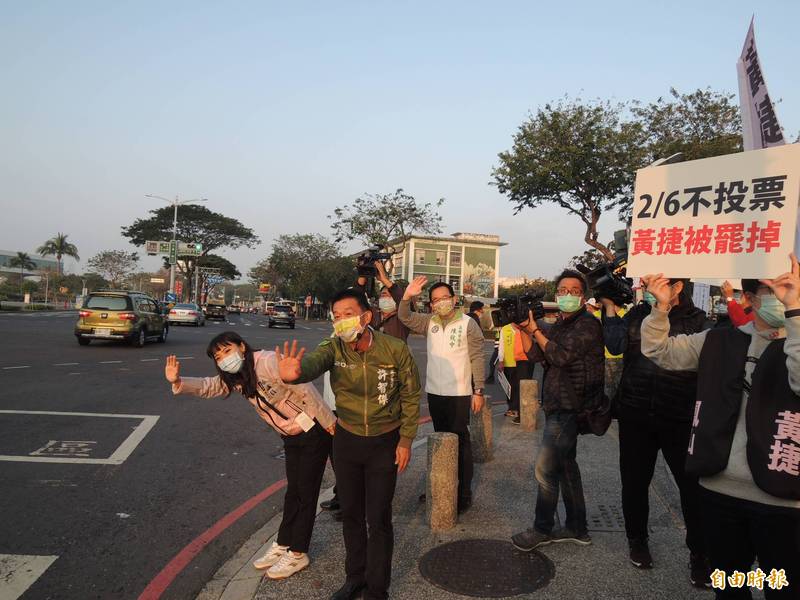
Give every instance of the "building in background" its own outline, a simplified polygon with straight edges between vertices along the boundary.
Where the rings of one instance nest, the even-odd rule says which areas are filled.
[[[58,268],[57,260],[43,257],[32,253],[28,255],[30,259],[36,266],[32,271],[27,269],[23,272],[25,277],[32,277],[38,281],[41,271],[48,271],[57,272]],[[20,271],[19,267],[13,267],[9,266],[10,261],[17,256],[17,252],[0,250],[0,278],[7,278],[11,275],[19,275]]]
[[[457,295],[462,295],[472,299],[478,298],[492,301],[498,297],[498,276],[500,264],[500,248],[508,244],[500,241],[499,236],[474,233],[455,233],[450,236],[443,237],[429,236],[410,236],[404,239],[393,240],[387,245],[397,247],[405,243],[403,250],[394,256],[394,265],[393,278],[410,281],[418,275],[426,275],[430,282],[445,281],[453,287]]]

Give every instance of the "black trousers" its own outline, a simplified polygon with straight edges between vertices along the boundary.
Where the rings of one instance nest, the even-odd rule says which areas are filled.
[[[346,552],[345,569],[348,582],[366,582],[365,599],[387,599],[391,578],[391,566],[393,550],[392,504],[397,478],[395,455],[399,437],[399,429],[377,436],[358,436],[338,426],[334,438],[334,452],[339,500],[341,505],[344,541]]]
[[[458,435],[458,446],[459,450],[458,461],[458,495],[460,501],[467,501],[472,499],[473,459],[469,428],[471,404],[471,396],[441,396],[433,394],[427,394],[429,409],[435,431],[454,433]]]
[[[789,585],[779,590],[770,588],[768,582],[764,581],[763,587],[766,598],[800,598],[800,509],[775,507],[739,499],[709,491],[701,487],[700,496],[705,536],[711,568],[723,571],[730,577],[735,570],[745,574],[754,569],[753,562],[757,558],[759,567],[768,577],[773,569],[784,570]],[[715,589],[717,599],[751,599],[751,593],[746,584],[740,589],[727,584],[724,590]]]
[[[309,547],[316,515],[316,509],[321,483],[333,438],[317,423],[311,430],[292,436],[283,436],[287,484],[284,502],[282,521],[278,533],[277,544],[288,547],[293,551],[307,553]]]
[[[505,369],[511,372],[507,375],[511,388],[511,397],[509,401],[509,408],[516,411],[520,411],[520,382],[523,380],[528,380],[532,378],[534,368],[534,364],[529,361],[517,361],[516,367]]]
[[[620,470],[622,486],[622,503],[626,532],[629,539],[644,539],[648,537],[649,489],[660,449],[679,489],[681,505],[687,532],[686,545],[693,554],[705,554],[699,496],[698,479],[685,473],[685,463],[691,428],[690,423],[671,421],[645,415],[634,417],[623,413],[619,415]]]

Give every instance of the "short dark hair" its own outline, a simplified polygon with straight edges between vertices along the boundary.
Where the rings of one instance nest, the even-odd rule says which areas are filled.
[[[484,307],[484,303],[480,301],[474,301],[470,304],[469,311],[470,312],[474,312],[478,310],[480,310]]]
[[[748,292],[757,295],[758,289],[765,286],[759,279],[741,279],[743,292]]]
[[[371,307],[367,299],[366,295],[362,292],[353,288],[346,288],[336,293],[331,300],[331,309],[338,302],[350,298],[355,299],[362,310],[371,310]]]
[[[439,282],[434,283],[431,287],[429,291],[429,296],[432,298],[433,291],[439,288],[443,287],[447,288],[451,296],[456,296],[453,287],[449,284],[440,280]]]
[[[569,278],[573,278],[579,280],[581,285],[582,291],[585,294],[587,291],[587,285],[586,281],[584,277],[580,272],[570,269],[565,269],[558,275],[555,281],[556,287],[557,288],[563,279]]]

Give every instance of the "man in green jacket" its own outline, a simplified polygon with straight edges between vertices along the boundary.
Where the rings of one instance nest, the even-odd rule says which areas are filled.
[[[365,590],[363,599],[388,599],[393,546],[392,503],[398,473],[405,469],[410,459],[412,441],[416,435],[419,417],[420,383],[417,367],[407,345],[402,341],[374,330],[369,325],[373,316],[365,295],[352,288],[337,293],[332,302],[335,337],[324,340],[313,352],[305,356],[305,348],[298,351],[296,339],[291,346],[285,342],[283,353],[277,348],[280,376],[285,383],[309,382],[330,370],[331,389],[336,397],[337,424],[334,439],[334,458],[338,490],[342,511],[343,531],[346,553],[346,581],[330,600],[349,600]]]

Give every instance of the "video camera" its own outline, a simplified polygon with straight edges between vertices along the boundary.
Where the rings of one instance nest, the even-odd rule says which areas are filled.
[[[384,251],[385,245],[377,244],[368,249],[357,257],[356,267],[359,276],[368,278],[377,276],[377,271],[373,264],[377,261],[383,261],[391,259],[393,253]]]
[[[544,317],[545,311],[542,299],[544,296],[544,291],[536,290],[528,290],[523,295],[500,299],[497,303],[497,310],[493,311],[491,315],[494,327],[501,327],[512,323],[516,324],[520,324],[526,321],[529,316],[529,312],[532,312],[534,319],[540,319]]]
[[[627,234],[626,230],[619,230],[614,233],[614,241],[611,246],[614,251],[614,260],[603,264],[593,269],[577,264],[577,270],[584,274],[588,286],[593,292],[596,299],[605,298],[611,299],[616,305],[621,306],[633,302],[634,294],[632,287],[633,281],[625,276],[625,268],[627,264],[628,249]]]

